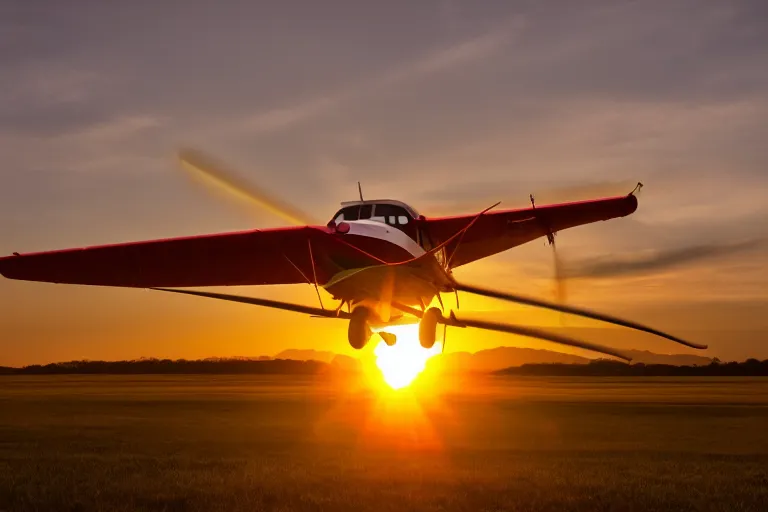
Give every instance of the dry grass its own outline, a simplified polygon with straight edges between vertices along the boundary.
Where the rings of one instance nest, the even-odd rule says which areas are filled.
[[[200,377],[0,377],[0,510],[424,510],[764,510],[768,499],[768,379],[588,379],[494,378],[452,383],[451,389],[431,390],[420,388],[402,394],[380,393],[359,384],[301,377]]]

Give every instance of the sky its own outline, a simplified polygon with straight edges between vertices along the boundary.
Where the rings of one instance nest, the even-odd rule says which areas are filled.
[[[237,168],[242,176],[323,219],[330,219],[341,201],[355,199],[359,180],[366,196],[402,199],[427,216],[476,212],[500,200],[502,207],[525,207],[532,192],[539,204],[627,193],[642,180],[639,211],[629,217],[559,233],[557,250],[574,276],[567,286],[569,302],[627,316],[711,344],[706,354],[726,359],[768,358],[768,246],[768,150],[768,6],[763,1],[434,1],[128,2],[7,0],[0,5],[0,184],[0,254],[284,225],[281,219],[199,188],[180,171],[173,158],[180,146],[202,149]],[[0,281],[0,366],[78,359],[183,358],[272,355],[286,348],[313,348],[349,353],[344,322],[306,318],[290,313],[148,291]],[[552,251],[540,240],[457,270],[460,279],[552,298]],[[461,309],[554,328],[600,326],[467,297]],[[544,342],[457,330],[447,350],[476,350],[504,344],[554,349]],[[614,346],[670,353],[688,351],[663,341],[597,328]],[[315,304],[314,289],[305,285],[237,290],[246,294]]]

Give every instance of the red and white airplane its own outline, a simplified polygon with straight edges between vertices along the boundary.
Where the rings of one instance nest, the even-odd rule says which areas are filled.
[[[563,204],[543,205],[524,209],[498,210],[494,206],[476,214],[447,217],[426,217],[398,200],[362,200],[342,203],[342,207],[325,226],[314,224],[298,211],[241,182],[199,153],[187,151],[180,153],[181,166],[246,196],[299,226],[146,241],[23,254],[0,258],[0,272],[5,278],[44,282],[123,287],[148,288],[281,309],[316,316],[348,320],[348,341],[356,350],[365,347],[375,328],[389,345],[396,342],[395,336],[386,332],[386,326],[419,321],[419,339],[424,348],[431,348],[436,340],[436,326],[470,327],[517,334],[598,352],[629,360],[621,351],[539,329],[457,316],[453,311],[445,315],[440,294],[464,292],[586,317],[651,333],[693,348],[707,348],[637,323],[584,309],[457,282],[453,275],[453,269],[545,236],[552,245],[555,234],[561,230],[633,214],[639,204],[633,190],[629,195]],[[252,297],[173,288],[216,286],[294,284],[305,283],[324,288],[340,304],[332,309],[283,302]],[[426,307],[436,297],[441,307]]]

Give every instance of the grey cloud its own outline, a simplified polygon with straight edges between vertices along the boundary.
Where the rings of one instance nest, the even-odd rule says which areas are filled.
[[[528,58],[525,64],[526,73],[519,75],[519,83],[537,96],[566,91],[573,95],[619,99],[690,100],[694,98],[709,99],[750,92],[759,92],[768,79],[768,71],[758,63],[766,59],[768,36],[765,19],[754,15],[754,2],[734,2],[728,3],[690,2],[638,2],[606,3],[591,9],[582,9],[570,16],[556,16],[547,11],[532,21],[536,29],[524,50]]]
[[[513,19],[499,24],[491,30],[479,36],[452,44],[437,51],[410,60],[384,72],[376,74],[360,82],[345,86],[336,91],[327,92],[322,95],[305,100],[293,105],[265,111],[245,120],[241,125],[242,129],[251,134],[288,128],[292,125],[321,115],[332,109],[338,108],[342,103],[364,99],[373,94],[392,87],[400,87],[404,84],[477,61],[503,48],[521,27],[520,23]]]

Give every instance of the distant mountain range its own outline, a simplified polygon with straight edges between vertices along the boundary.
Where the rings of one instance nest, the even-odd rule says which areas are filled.
[[[361,359],[328,351],[290,349],[281,352],[275,356],[212,358],[197,360],[142,359],[130,361],[74,361],[16,368],[0,367],[0,374],[198,374],[278,374],[282,373],[310,375],[327,372],[354,372],[362,370]],[[498,347],[473,353],[465,352],[455,352],[439,355],[429,360],[428,365],[440,364],[446,372],[458,372],[489,373],[503,371],[513,374],[541,374],[539,372],[558,374],[588,374],[598,368],[593,365],[604,360],[595,360],[548,350],[512,347]],[[671,367],[704,367],[714,362],[710,358],[686,354],[667,355],[645,351],[631,350],[625,352],[633,358],[633,367],[656,365]],[[628,370],[622,370],[623,374],[636,374]],[[591,370],[577,368],[590,365]],[[625,363],[613,362],[627,368]]]
[[[203,374],[276,374],[301,375],[317,375],[328,371],[330,366],[325,363],[313,360],[300,361],[300,360],[254,358],[187,360],[151,359],[143,358],[138,360],[118,361],[74,361],[31,366],[10,369],[10,374],[25,375],[89,374],[96,375],[180,375]]]
[[[589,364],[593,359],[548,350],[513,347],[497,347],[492,349],[482,350],[474,353],[466,352],[449,352],[438,357],[445,369],[453,371],[492,372],[506,368],[522,366],[526,364],[544,364],[548,363],[571,364]],[[632,358],[632,364],[641,364],[694,365],[702,366],[712,363],[712,358],[686,354],[669,355],[637,350],[623,351]],[[288,349],[275,355],[275,359],[314,360],[349,368],[359,364],[355,358],[326,351]]]

